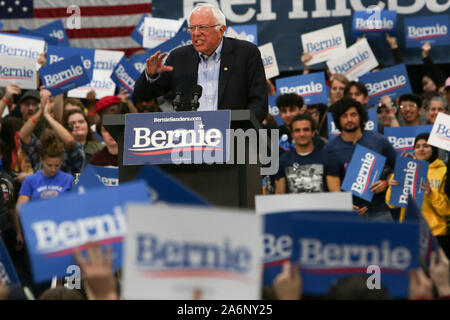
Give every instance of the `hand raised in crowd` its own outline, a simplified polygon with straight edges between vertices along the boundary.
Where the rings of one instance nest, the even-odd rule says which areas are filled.
[[[105,254],[103,254],[100,243],[89,242],[87,245],[87,253],[88,259],[86,260],[81,254],[81,253],[78,247],[74,251],[75,260],[81,269],[83,279],[85,283],[87,293],[90,300],[118,300],[117,290],[116,292],[117,286],[114,276],[112,266],[113,255],[111,247],[108,247]]]
[[[431,259],[430,266],[430,276],[438,292],[439,297],[450,297],[450,276],[449,261],[443,250],[439,247],[439,254],[436,254],[436,252],[431,252],[430,261]]]
[[[428,57],[432,47],[431,46],[429,42],[425,42],[425,44],[421,47],[422,51],[422,58],[424,59]]]
[[[301,60],[304,66],[304,69],[303,74],[308,74],[310,72],[309,65],[307,64],[313,57],[310,53],[306,52],[303,52],[301,58]]]
[[[40,86],[40,97],[41,99],[40,103],[41,107],[45,106],[50,99],[51,95],[51,94],[49,90],[44,87],[46,86]]]
[[[393,49],[397,49],[398,47],[397,38],[394,36],[390,36],[387,32],[386,35],[386,40],[389,45],[390,48]]]
[[[414,270],[410,272],[409,295],[409,300],[430,300],[433,298],[432,291],[432,283],[430,279],[426,276],[422,269]]]
[[[126,103],[128,102],[131,95],[128,92],[128,91],[123,88],[120,88],[120,91],[119,96],[120,100],[122,103]]]
[[[302,290],[302,283],[300,275],[299,267],[297,264],[291,265],[290,261],[283,263],[282,272],[278,274],[274,280],[273,285],[277,296],[279,300],[298,300],[301,298]]]
[[[21,90],[19,86],[15,84],[8,84],[6,87],[4,98],[9,102],[12,103],[14,95],[19,95],[21,94]]]
[[[162,53],[158,51],[146,60],[146,72],[148,76],[153,77],[162,72],[166,72],[174,70],[172,66],[167,66],[162,63],[163,59],[167,56],[168,52]]]
[[[90,90],[87,94],[86,99],[88,102],[89,103],[94,103],[95,105],[96,99],[96,94],[95,90]]]

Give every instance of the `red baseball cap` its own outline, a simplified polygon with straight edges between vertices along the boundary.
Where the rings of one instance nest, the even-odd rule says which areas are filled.
[[[105,97],[104,97],[97,102],[95,108],[94,107],[94,112],[98,113],[100,111],[114,104],[119,104],[120,102],[120,98],[116,96],[107,96]]]

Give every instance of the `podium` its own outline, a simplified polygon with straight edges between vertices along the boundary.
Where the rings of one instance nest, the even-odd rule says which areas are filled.
[[[168,164],[158,165],[158,167],[185,185],[193,190],[205,199],[214,205],[219,206],[254,209],[255,205],[254,200],[255,195],[262,193],[262,179],[260,171],[261,166],[259,162],[259,156],[256,164],[248,164],[249,154],[258,152],[257,145],[250,145],[248,139],[245,139],[245,164],[239,164],[235,161],[231,164]],[[103,125],[117,142],[119,147],[118,164],[119,162],[119,183],[130,181],[134,180],[142,166],[140,165],[123,165],[123,156],[125,124],[125,115],[103,115]],[[258,130],[262,128],[259,122],[250,110],[231,110],[231,129],[253,129]],[[234,160],[236,160],[237,149],[242,149],[242,146],[238,146],[234,142]]]

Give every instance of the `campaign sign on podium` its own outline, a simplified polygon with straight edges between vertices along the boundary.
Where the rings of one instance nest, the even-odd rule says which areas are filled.
[[[138,114],[125,114],[125,131],[123,165],[158,164],[222,163],[227,162],[229,154],[228,150],[227,131],[230,127],[230,110],[224,110],[216,111],[156,113]]]

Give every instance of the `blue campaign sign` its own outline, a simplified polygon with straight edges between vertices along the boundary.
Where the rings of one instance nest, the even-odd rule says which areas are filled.
[[[97,175],[97,173],[94,169],[95,166],[94,166],[87,164],[81,173],[76,180],[76,184],[74,185],[70,191],[71,193],[82,194],[86,193],[87,191],[88,190],[97,188],[102,187],[104,187],[104,185]]]
[[[370,275],[374,272],[368,266],[375,266],[379,268],[381,285],[387,288],[391,296],[401,298],[408,297],[409,279],[409,271],[419,267],[419,225],[415,223],[406,223],[400,224],[372,222],[357,220],[330,219],[326,220],[303,216],[293,216],[292,222],[292,230],[293,250],[292,261],[299,264],[301,272],[304,293],[322,295],[328,292],[332,284],[341,278],[359,274]]]
[[[48,65],[50,65],[71,57],[75,55],[80,55],[83,62],[83,66],[86,71],[88,76],[91,81],[92,79],[93,70],[94,65],[95,49],[81,48],[68,47],[58,46],[53,46],[49,45],[47,52],[47,61]]]
[[[440,246],[437,240],[433,235],[429,226],[422,214],[422,212],[415,201],[414,202],[410,194],[408,201],[406,209],[404,221],[409,222],[414,222],[419,223],[419,254],[421,263],[425,263],[429,266],[431,261],[430,256],[433,250],[438,258],[439,256],[439,250]]]
[[[379,180],[385,164],[386,158],[382,155],[360,145],[356,145],[352,158],[346,172],[341,188],[343,190],[352,192],[352,194],[367,201],[371,202],[374,194],[369,188],[372,184]]]
[[[291,93],[296,93],[302,96],[306,105],[319,103],[328,104],[329,89],[325,82],[325,72],[318,72],[305,75],[294,76],[278,79],[276,81],[277,92],[280,94]]]
[[[279,126],[283,125],[283,120],[282,120],[280,115],[280,111],[276,104],[276,100],[278,96],[278,95],[274,96],[269,96],[268,99],[269,114],[274,118],[278,125]]]
[[[187,31],[187,23],[185,20],[184,23],[183,23],[174,37],[168,40],[156,47],[150,50],[149,51],[149,56],[157,52],[158,51],[165,52],[169,52],[174,49],[178,47],[187,45],[192,43],[191,37]]]
[[[151,55],[147,52],[144,53],[131,55],[129,59],[130,62],[136,70],[140,73],[141,73],[145,70],[146,62],[146,61]]]
[[[264,221],[265,229],[263,238],[264,254],[263,262],[264,264],[263,285],[272,285],[275,278],[281,271],[284,263],[291,260],[293,247],[291,215],[292,217],[292,212],[286,212],[282,213],[273,213],[264,215]]]
[[[299,40],[299,35],[342,23],[346,39],[352,39],[352,24],[354,12],[361,10],[370,10],[371,5],[377,5],[385,10],[397,11],[396,28],[399,48],[407,65],[415,65],[422,64],[420,52],[416,50],[406,50],[405,43],[404,19],[408,18],[417,19],[424,16],[433,16],[448,14],[449,7],[446,0],[427,1],[423,0],[367,1],[319,0],[297,1],[261,1],[236,0],[232,1],[209,1],[217,4],[225,14],[227,25],[248,24],[257,24],[258,30],[258,43],[267,43],[272,42],[280,71],[298,71],[304,68],[299,58],[302,53],[302,44]],[[197,1],[175,0],[152,0],[152,16],[158,18],[177,19],[185,17],[195,5]],[[392,54],[385,54],[389,48],[384,37],[370,39],[371,48],[380,63],[387,65],[394,65]],[[449,63],[448,47],[433,47],[433,60],[436,64]],[[318,70],[323,69],[323,65],[313,65],[312,70]]]
[[[144,14],[137,24],[131,35],[131,38],[136,41],[139,45],[140,46],[142,46],[143,38],[144,26],[144,22],[146,17],[151,17],[148,15]]]
[[[115,187],[119,186],[119,182],[118,169],[117,167],[110,167],[96,166],[92,166],[92,168],[95,172],[96,177],[106,186],[109,187]]]
[[[450,37],[448,33],[450,27],[449,18],[449,15],[437,15],[424,17],[404,18],[404,25],[406,45],[407,48],[420,47],[426,42],[429,42],[433,47],[450,45]]]
[[[122,266],[122,244],[126,231],[126,223],[125,206],[127,202],[146,203],[151,202],[144,181],[138,181],[115,188],[96,188],[85,194],[68,194],[51,200],[30,202],[20,206],[20,217],[28,249],[34,281],[38,283],[48,280],[55,276],[65,276],[67,266],[75,264],[73,253],[74,248],[85,249],[88,241],[100,242],[103,246],[110,245],[114,254],[113,263],[114,271]]]
[[[258,32],[257,25],[255,24],[252,24],[248,25],[232,25],[233,30],[238,34],[240,39],[244,39],[251,42],[256,45],[258,45]]]
[[[397,157],[394,170],[394,179],[399,182],[399,186],[392,186],[389,204],[399,207],[406,207],[408,203],[408,199],[410,194],[417,204],[420,209],[422,206],[425,191],[420,186],[427,181],[428,166],[429,166],[428,162],[409,158],[410,157]]]
[[[375,106],[374,108],[366,109],[368,114],[368,121],[366,122],[364,130],[369,131],[373,131],[377,132],[378,130],[378,122],[377,109]]]
[[[368,105],[377,105],[379,100],[383,96],[388,95],[394,101],[403,94],[410,93],[412,92],[412,90],[405,64],[401,64],[392,67],[383,69],[377,72],[369,72],[359,78],[360,82],[364,83],[368,90],[369,96],[369,100]]]
[[[19,34],[28,35],[34,36],[42,38],[50,45],[58,45],[58,40],[55,38],[42,32],[39,32],[35,30],[31,30],[23,27],[19,27],[18,30],[18,32]]]
[[[39,72],[42,83],[51,93],[54,96],[61,94],[89,83],[90,81],[86,71],[83,66],[83,62],[80,56],[76,55],[55,63],[47,65],[41,68]]]
[[[422,125],[420,126],[412,126],[390,127],[386,127],[384,130],[384,134],[398,154],[402,154],[403,152],[407,152],[413,155],[413,151],[414,141],[416,136],[422,133],[430,133],[433,125]]]
[[[327,115],[328,134],[328,140],[330,141],[341,134],[340,130],[337,129],[335,124],[334,119],[331,112],[328,112]]]
[[[36,31],[57,39],[56,45],[63,46],[70,46],[69,38],[68,37],[62,20],[60,19],[58,20],[42,26],[34,30]]]
[[[20,281],[18,277],[13,263],[11,259],[7,249],[3,241],[2,237],[0,237],[0,284],[7,285],[15,284],[20,285]]]
[[[345,221],[360,219],[353,212],[339,211],[322,211],[307,210],[303,211],[296,211],[276,212],[264,215],[264,232],[263,241],[264,253],[263,262],[264,266],[263,285],[272,285],[275,278],[281,271],[284,263],[291,260],[293,248],[293,236],[292,223],[293,217],[313,217],[318,220],[325,221],[338,219]]]
[[[113,71],[111,75],[111,79],[115,82],[117,86],[125,89],[131,94],[133,93],[135,84],[140,75],[140,74],[128,60],[125,55],[117,64]]]
[[[224,110],[214,111],[174,112],[166,113],[126,114],[125,121],[124,155],[124,165],[153,164],[210,163],[222,163],[228,161],[228,144],[227,131],[230,127],[230,110]]]
[[[143,165],[137,177],[137,179],[145,180],[150,191],[152,203],[163,202],[172,204],[193,205],[199,205],[210,206],[210,204],[199,195],[177,180],[160,169],[156,166],[148,165]]]
[[[355,38],[359,38],[364,34],[370,38],[375,37],[380,38],[384,38],[386,32],[393,36],[396,32],[397,11],[387,10],[372,10],[368,9],[364,11],[355,11],[353,15],[352,30]]]

